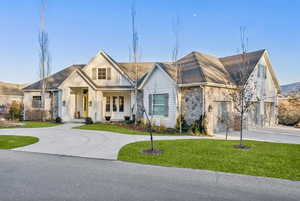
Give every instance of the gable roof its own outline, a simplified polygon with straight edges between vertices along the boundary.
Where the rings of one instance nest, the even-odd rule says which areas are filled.
[[[180,74],[180,78],[179,82],[180,84],[193,83],[209,82],[213,83],[222,84],[230,84],[232,81],[229,74],[223,65],[218,58],[205,54],[197,52],[193,52],[178,60]]]
[[[83,68],[86,65],[72,65],[52,75],[47,78],[47,89],[54,89],[58,88],[63,81],[76,70]],[[25,90],[37,90],[41,89],[42,83],[41,79],[40,81],[34,83],[22,89]]]
[[[6,95],[19,96],[23,96],[23,92],[22,89],[24,86],[24,85],[8,83],[4,82],[0,82],[0,95]]]
[[[219,58],[220,61],[224,66],[226,70],[230,75],[231,79],[238,84],[240,72],[244,72],[246,77],[249,77],[250,75],[253,71],[255,67],[256,66],[263,55],[265,51],[264,49],[262,50],[260,50],[252,52],[246,53],[247,67],[247,69],[244,69],[242,55],[240,54]]]

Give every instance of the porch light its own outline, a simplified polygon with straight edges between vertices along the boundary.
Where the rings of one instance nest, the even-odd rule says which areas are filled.
[[[66,101],[63,101],[63,106],[66,106]]]
[[[91,108],[92,105],[92,101],[89,101],[89,105]]]

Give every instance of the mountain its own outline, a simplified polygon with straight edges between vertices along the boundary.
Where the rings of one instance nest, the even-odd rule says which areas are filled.
[[[300,82],[297,82],[295,83],[284,85],[281,86],[281,94],[284,95],[296,94],[300,94]]]

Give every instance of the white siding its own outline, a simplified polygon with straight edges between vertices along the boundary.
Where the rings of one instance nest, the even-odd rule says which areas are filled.
[[[123,76],[114,68],[112,64],[110,64],[99,52],[83,69],[86,74],[92,79],[93,76],[92,75],[93,68],[110,68],[111,70],[111,80],[97,80],[99,79],[93,80],[96,83],[94,84],[101,86],[129,86],[130,84],[127,79]]]
[[[75,94],[71,94],[71,88],[84,88],[88,89],[88,101],[92,103],[91,105],[89,104],[88,112],[88,116],[92,118],[94,122],[95,121],[101,121],[102,119],[102,115],[101,104],[102,94],[100,91],[96,91],[88,85],[86,81],[76,72],[74,72],[65,80],[63,84],[59,87],[61,91],[61,98],[60,102],[62,103],[65,102],[65,105],[61,104],[61,117],[63,121],[71,121],[74,119],[75,109]]]
[[[168,117],[164,116],[150,116],[150,117],[155,125],[163,125],[167,127],[174,128],[176,124],[177,109],[176,108],[176,87],[174,81],[164,72],[160,69],[156,68],[148,80],[145,84],[143,88],[144,98],[144,103],[145,109],[149,115],[149,94],[160,94],[165,93],[169,94],[169,107]],[[146,120],[145,116],[144,119]]]

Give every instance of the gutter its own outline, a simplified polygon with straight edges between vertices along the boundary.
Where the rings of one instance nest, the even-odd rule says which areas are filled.
[[[204,86],[210,86],[214,87],[227,88],[232,88],[232,89],[236,88],[236,86],[229,84],[231,85],[220,84],[208,82],[198,82],[196,83],[180,84],[177,85],[180,87],[188,87],[201,86],[199,87]]]

